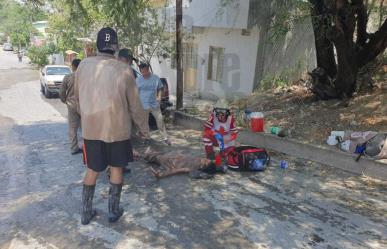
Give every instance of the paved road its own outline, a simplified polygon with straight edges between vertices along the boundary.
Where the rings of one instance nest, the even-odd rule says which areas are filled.
[[[100,215],[88,226],[81,226],[79,211],[84,168],[80,155],[71,156],[68,149],[67,137],[66,110],[57,99],[45,100],[39,92],[38,74],[25,63],[19,64],[13,54],[0,52],[0,248],[190,248],[387,248],[387,183],[360,177],[321,165],[275,154],[274,161],[285,159],[290,162],[290,169],[281,171],[275,164],[262,173],[257,174],[230,172],[207,181],[194,181],[183,175],[157,181],[150,175],[149,166],[140,161],[131,165],[133,172],[125,177],[122,204],[126,211],[119,223],[111,225],[107,221],[107,177],[103,174],[96,190],[95,205]],[[177,127],[170,127],[174,147],[165,150],[182,149],[190,153],[201,154],[199,133]]]

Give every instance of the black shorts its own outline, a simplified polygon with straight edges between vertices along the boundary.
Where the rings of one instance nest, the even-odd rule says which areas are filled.
[[[99,140],[90,140],[84,139],[84,146],[83,150],[84,162],[87,166],[89,168],[97,172],[101,172],[105,170],[107,166],[118,167],[126,167],[130,161],[133,161],[131,141],[127,140],[109,143],[104,142]]]

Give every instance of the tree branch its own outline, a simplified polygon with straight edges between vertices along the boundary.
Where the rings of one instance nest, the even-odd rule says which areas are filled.
[[[368,36],[367,31],[367,27],[368,19],[367,10],[363,2],[363,0],[354,0],[352,3],[356,5],[355,8],[355,12],[357,15],[357,24],[356,22],[357,30],[357,39],[356,44],[360,46],[364,46],[367,40]]]
[[[359,68],[365,65],[369,62],[376,58],[380,53],[384,52],[387,46],[387,20],[386,18],[383,24],[378,31],[371,35],[369,40],[357,55],[357,60],[358,66]]]

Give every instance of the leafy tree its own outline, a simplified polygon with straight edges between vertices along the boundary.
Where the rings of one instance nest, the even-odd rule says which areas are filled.
[[[35,64],[39,66],[43,66],[48,64],[48,60],[49,48],[46,46],[31,46],[28,51],[28,56],[33,64]]]
[[[101,21],[103,23],[104,17],[99,12],[96,6],[92,4],[91,0],[68,0],[64,1],[60,0],[50,0],[49,5],[52,10],[49,16],[49,27],[48,31],[51,39],[58,47],[59,51],[63,52],[70,49],[72,50],[79,51],[82,49],[82,44],[76,40],[77,38],[93,36],[91,35]]]
[[[130,48],[133,51],[137,51],[137,55],[144,61],[149,62],[153,56],[157,55],[158,56],[165,54],[169,51],[168,41],[169,37],[164,33],[166,14],[164,13],[159,14],[156,9],[152,8],[152,1],[148,0],[117,1],[103,0],[92,0],[92,1],[96,7],[97,5],[106,18],[105,25],[113,26],[118,32],[121,46]]]
[[[0,18],[2,21],[0,24],[0,31],[4,33],[5,35],[10,37],[13,44],[18,44],[19,48],[23,46],[28,46],[31,35],[35,34],[37,32],[32,26],[32,22],[39,18],[44,16],[43,11],[36,7],[32,5],[26,3],[22,3],[11,0],[0,0]]]
[[[160,13],[152,7],[155,2],[154,0],[133,0],[129,1],[93,0],[48,0],[46,5],[50,6],[51,12],[49,16],[49,31],[51,38],[57,45],[60,51],[64,51],[70,49],[77,51],[81,50],[80,43],[77,42],[77,38],[84,37],[88,37],[95,39],[96,34],[99,29],[104,26],[110,26],[118,31],[120,46],[130,48],[144,61],[149,61],[154,55],[164,55],[169,52],[169,46],[167,46],[169,37],[164,32],[165,18],[165,14],[160,17]],[[41,4],[45,1],[37,0],[29,0],[30,3],[37,5]],[[163,2],[165,5],[165,0],[156,1],[159,7]]]
[[[346,0],[325,1],[309,0],[312,6],[311,13],[315,37],[315,41],[317,57],[317,66],[319,67],[312,72],[313,82],[312,90],[320,99],[341,98],[347,98],[351,97],[356,88],[358,74],[362,67],[375,60],[378,55],[384,52],[387,45],[387,20],[383,10],[383,0],[380,0],[380,8],[379,29],[374,32],[368,32],[369,26],[369,17],[372,10],[372,6],[377,1],[373,1],[354,0],[350,1]]]

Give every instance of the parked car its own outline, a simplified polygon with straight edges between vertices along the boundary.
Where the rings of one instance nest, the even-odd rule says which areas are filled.
[[[3,50],[6,51],[13,51],[13,47],[11,43],[4,43],[3,46]]]
[[[40,83],[41,85],[41,91],[44,95],[47,98],[51,98],[54,94],[57,95],[62,84],[64,76],[71,73],[71,69],[67,66],[63,65],[46,65],[41,71]]]

